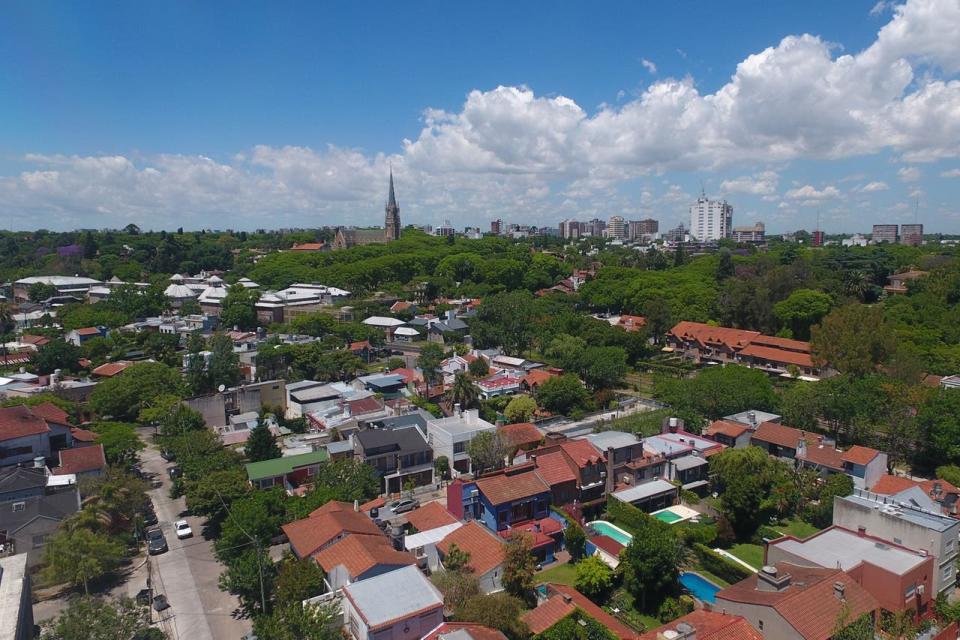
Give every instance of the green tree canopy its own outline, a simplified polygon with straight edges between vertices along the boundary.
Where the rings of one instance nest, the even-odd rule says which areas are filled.
[[[681,559],[679,542],[670,526],[646,514],[640,514],[635,525],[632,541],[622,553],[621,559],[624,564],[624,584],[634,596],[643,612],[658,604],[663,598],[675,592],[678,584],[680,563]]]
[[[164,631],[151,625],[150,612],[148,608],[137,604],[131,598],[109,599],[85,596],[71,599],[66,609],[57,616],[43,625],[41,640],[165,640],[169,637]]]
[[[584,409],[589,402],[590,394],[576,376],[572,374],[563,374],[565,375],[551,377],[539,385],[536,390],[536,400],[545,409],[553,413],[565,415],[576,409]]]
[[[109,416],[117,420],[132,421],[136,420],[141,410],[149,406],[151,402],[160,396],[169,394],[180,395],[183,391],[183,381],[178,371],[160,363],[142,362],[127,368],[122,374],[100,382],[93,390],[90,400],[91,406],[100,417]]]
[[[516,395],[509,401],[504,410],[504,415],[510,423],[525,422],[529,421],[538,407],[536,401],[531,397],[527,395]]]
[[[831,297],[827,294],[812,289],[796,289],[786,299],[776,303],[773,308],[775,315],[784,325],[790,329],[792,337],[799,340],[808,340],[810,336],[810,327],[820,321],[830,310],[832,303]]]
[[[865,375],[874,371],[878,365],[884,362],[895,352],[896,340],[892,327],[885,321],[882,307],[857,304],[851,304],[835,309],[825,316],[820,324],[813,327],[811,333],[811,348],[816,361],[827,363],[839,371],[857,376]]]
[[[281,457],[281,451],[274,436],[270,431],[267,421],[260,417],[255,427],[250,432],[245,448],[245,455],[250,462],[256,462],[275,459]]]
[[[51,340],[50,342],[40,347],[33,359],[33,363],[39,373],[50,374],[59,369],[65,372],[75,372],[79,370],[78,362],[82,355],[82,350],[74,345],[62,340]]]
[[[95,533],[83,527],[73,529],[62,529],[49,539],[44,549],[45,574],[50,580],[67,582],[83,587],[85,593],[89,595],[89,583],[117,569],[123,557],[123,547],[103,534]]]
[[[251,330],[257,327],[257,318],[255,305],[259,296],[255,290],[246,288],[241,284],[234,284],[229,289],[221,304],[220,322],[224,327],[231,328],[236,327],[242,330]]]
[[[606,594],[613,584],[613,573],[609,566],[597,556],[591,556],[580,561],[576,566],[576,572],[575,585],[576,589],[594,601],[599,601],[602,596]]]

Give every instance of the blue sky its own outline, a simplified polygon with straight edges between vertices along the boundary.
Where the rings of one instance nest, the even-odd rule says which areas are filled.
[[[865,230],[875,221],[912,222],[915,202],[928,229],[959,233],[960,150],[960,0],[912,0],[900,7],[873,2],[497,3],[122,3],[14,2],[0,10],[0,227],[58,229],[137,224],[155,228],[311,226],[381,221],[387,166],[395,168],[404,222],[486,225],[491,218],[551,225],[566,217],[652,216],[671,226],[681,220],[702,179],[709,194],[734,202],[736,223],[764,220],[771,231],[813,226],[818,208],[827,231]]]

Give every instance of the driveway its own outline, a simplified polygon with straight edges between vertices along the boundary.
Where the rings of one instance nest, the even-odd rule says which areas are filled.
[[[142,469],[163,480],[162,487],[148,491],[155,507],[161,529],[165,535],[170,550],[166,553],[150,557],[150,566],[155,594],[164,594],[172,606],[161,614],[162,624],[172,639],[193,640],[238,640],[251,630],[251,621],[235,617],[240,605],[236,597],[219,589],[218,580],[223,568],[214,557],[212,543],[201,536],[202,520],[185,514],[185,501],[182,497],[172,501],[169,497],[170,480],[166,470],[171,464],[161,458],[157,449],[151,445],[141,453]],[[175,535],[174,522],[186,518],[194,532],[194,537],[180,541]],[[130,585],[137,590],[145,584]]]

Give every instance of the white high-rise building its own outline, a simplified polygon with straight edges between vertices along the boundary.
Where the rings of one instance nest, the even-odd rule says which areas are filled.
[[[732,229],[733,207],[725,201],[716,201],[707,199],[703,194],[695,203],[690,206],[690,235],[702,242],[715,241],[730,237]]]
[[[607,230],[607,237],[611,239],[620,240],[625,240],[627,236],[626,232],[627,228],[623,216],[611,216],[608,221]]]

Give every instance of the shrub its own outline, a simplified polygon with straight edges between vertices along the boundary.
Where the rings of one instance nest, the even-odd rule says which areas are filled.
[[[726,581],[732,584],[740,581],[750,576],[751,572],[738,564],[731,561],[711,549],[703,544],[695,543],[693,549],[704,569]]]

